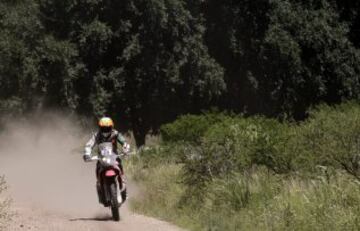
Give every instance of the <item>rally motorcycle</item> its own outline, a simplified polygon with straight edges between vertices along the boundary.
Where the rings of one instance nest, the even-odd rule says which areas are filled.
[[[126,191],[125,184],[122,178],[122,172],[118,165],[118,160],[121,156],[113,152],[113,147],[111,142],[107,142],[105,143],[99,144],[99,155],[91,157],[90,161],[98,161],[100,166],[97,187],[97,191],[99,202],[106,207],[110,207],[112,215],[113,221],[119,221],[120,219],[119,206],[125,201],[126,197]]]

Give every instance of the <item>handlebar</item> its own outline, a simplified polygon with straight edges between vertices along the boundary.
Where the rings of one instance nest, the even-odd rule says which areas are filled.
[[[91,162],[100,160],[99,156],[95,155],[96,156],[93,156],[89,159],[85,162]],[[123,153],[115,155],[119,157],[122,158],[127,156],[127,154],[126,154]]]
[[[89,161],[89,162],[92,161],[96,161],[100,159],[98,156],[92,156]]]

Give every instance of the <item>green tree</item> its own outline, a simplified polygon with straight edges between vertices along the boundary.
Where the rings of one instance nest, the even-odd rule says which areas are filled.
[[[28,96],[37,91],[39,83],[37,61],[31,50],[38,45],[37,43],[39,35],[35,32],[41,29],[37,19],[37,8],[33,1],[2,1],[0,4],[0,81],[0,106],[2,114],[10,109],[17,112],[22,111],[31,103]]]
[[[197,113],[214,105],[237,112],[253,114],[258,113],[270,116],[289,115],[298,119],[304,118],[309,107],[322,102],[332,104],[348,99],[359,98],[359,71],[360,66],[359,39],[356,32],[359,24],[358,14],[359,4],[347,1],[325,0],[242,0],[238,1],[164,0],[18,0],[0,2],[0,107],[2,113],[10,111],[22,112],[41,107],[66,107],[86,115],[111,115],[119,122],[121,129],[133,129],[138,145],[143,145],[147,132],[157,132],[160,125],[186,113]]]
[[[72,44],[67,41],[61,41],[57,40],[52,36],[46,33],[45,29],[39,18],[40,13],[39,6],[36,1],[26,0],[0,2],[0,29],[1,33],[0,40],[0,79],[1,83],[0,87],[1,113],[14,112],[24,112],[39,107],[65,106],[75,109],[77,104],[77,98],[73,83],[73,79],[77,77],[79,66],[76,61],[77,53]]]
[[[206,2],[204,7],[207,20],[207,42],[211,53],[226,70],[226,81],[230,89],[226,103],[229,108],[252,113],[260,113],[275,116],[284,113],[297,118],[303,118],[307,109],[311,106],[320,102],[335,103],[341,102],[343,99],[358,98],[359,92],[358,78],[359,74],[359,52],[348,38],[349,26],[346,22],[341,22],[338,11],[326,1],[318,1],[260,0],[252,1],[245,0],[236,2],[230,1],[221,2],[215,1]]]
[[[76,44],[81,60],[84,65],[82,71],[84,75],[80,76],[77,82],[80,98],[80,110],[85,111],[91,108],[96,115],[110,114],[121,121],[129,121],[128,125],[134,132],[138,145],[144,144],[146,134],[150,131],[156,131],[163,122],[173,119],[179,114],[187,112],[197,112],[206,107],[225,89],[223,78],[223,70],[209,55],[207,49],[203,43],[203,34],[205,29],[202,25],[202,18],[191,13],[185,1],[175,0],[159,0],[144,1],[137,0],[115,1],[74,1],[42,0],[41,7],[43,15],[42,20],[49,33],[58,39],[64,39]],[[85,85],[82,90],[79,85]]]
[[[272,94],[277,102],[276,108],[281,111],[289,112],[301,118],[309,106],[322,102],[331,103],[338,103],[345,99],[359,98],[359,70],[360,53],[348,39],[349,28],[348,24],[340,22],[339,15],[332,6],[325,1],[309,1],[300,4],[295,1],[274,1],[270,23],[265,39],[265,58],[264,62],[269,71],[269,81],[262,81],[268,92]]]
[[[270,4],[269,0],[244,0],[236,1],[228,0],[222,1],[210,0],[204,2],[202,7],[206,21],[206,27],[207,29],[205,37],[210,53],[225,69],[225,79],[228,89],[227,97],[221,102],[224,107],[239,112],[248,112],[252,113],[261,112],[266,112],[265,108],[269,102],[263,102],[260,97],[258,86],[258,82],[265,74],[260,64],[261,58],[261,51],[263,46],[265,34],[269,24]]]
[[[337,0],[335,1],[330,1],[333,3],[334,7],[336,7],[340,15],[341,20],[343,20],[349,23],[350,27],[350,32],[348,35],[351,41],[359,48],[360,46],[360,38],[359,34],[360,26],[360,2],[356,1],[346,0]]]

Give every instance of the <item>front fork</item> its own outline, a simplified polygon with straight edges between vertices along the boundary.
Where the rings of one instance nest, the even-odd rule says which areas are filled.
[[[127,197],[126,180],[124,175],[122,174],[120,178],[118,175],[117,180],[117,182],[119,190],[121,196],[122,202],[123,203],[126,201]],[[102,187],[101,186],[101,182],[100,184],[99,178],[96,183],[96,187],[98,196],[99,203],[104,204],[104,206],[108,206],[108,201],[110,201],[106,199],[106,195],[102,192],[105,192],[106,189],[102,188],[104,187],[106,187],[104,183]]]
[[[98,197],[99,203],[104,204],[105,204],[105,200],[104,195],[102,192],[103,191],[101,185],[99,181],[97,181],[96,184],[97,193]]]

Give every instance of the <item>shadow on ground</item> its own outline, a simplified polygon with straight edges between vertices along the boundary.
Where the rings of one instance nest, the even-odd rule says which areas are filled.
[[[112,217],[110,216],[104,216],[102,217],[97,217],[81,218],[76,218],[70,219],[68,220],[72,222],[79,221],[113,221]]]

